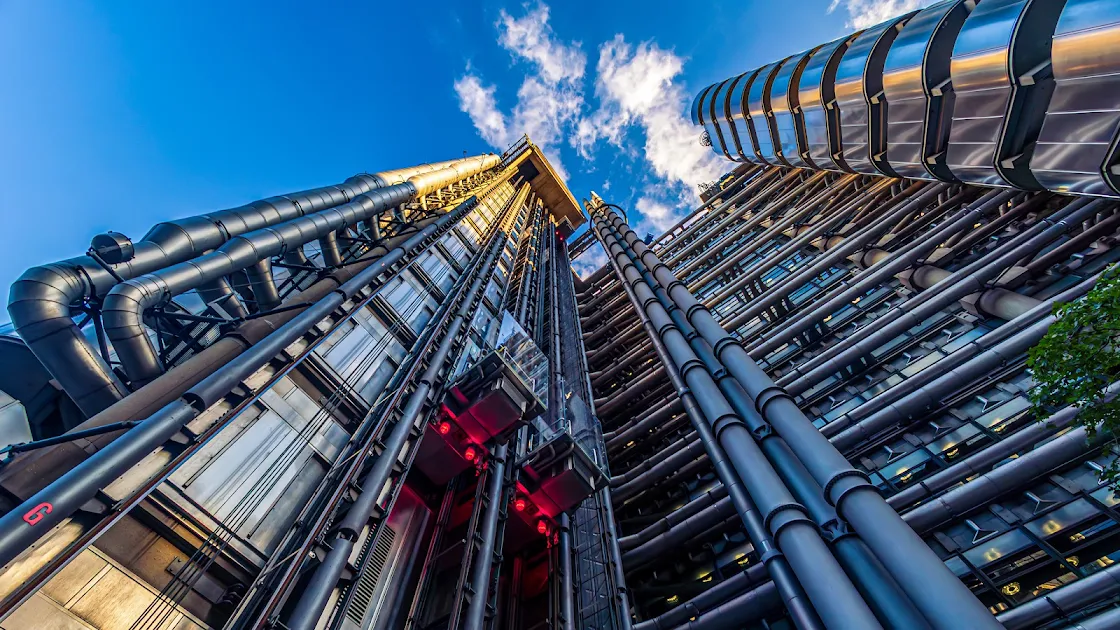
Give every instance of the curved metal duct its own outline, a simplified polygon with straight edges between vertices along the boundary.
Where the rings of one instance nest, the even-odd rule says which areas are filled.
[[[1117,101],[1117,92],[1120,88],[1120,4],[1110,0],[1069,0],[1061,14],[1053,40],[1052,59],[1055,87],[1029,167],[1041,184],[1054,191],[1111,196],[1120,191],[1120,175],[1118,147],[1120,140],[1120,108]]]
[[[927,179],[952,180],[952,175],[945,164],[945,151],[953,109],[953,87],[950,77],[950,56],[953,44],[965,21],[975,4],[975,0],[946,0],[921,11],[908,21],[891,47],[884,64],[883,88],[886,118],[886,161],[893,171],[904,177]]]
[[[805,136],[806,152],[805,159],[812,168],[847,171],[851,170],[842,156],[839,128],[839,113],[836,107],[835,84],[837,66],[856,33],[833,41],[819,47],[812,52],[802,73],[798,88],[798,99],[802,112],[802,124]]]
[[[732,113],[733,103],[738,102],[737,110],[742,110],[742,98],[751,73],[744,73],[735,78],[727,89],[727,94],[717,113],[721,115],[726,124],[728,138],[733,145],[728,147],[738,154],[738,161],[749,162],[756,161],[751,138],[748,132],[743,134],[736,123]]]
[[[716,85],[709,95],[706,108],[704,112],[710,122],[710,126],[716,131],[716,135],[712,137],[713,149],[718,145],[727,159],[738,160],[739,156],[730,137],[730,129],[724,116],[726,100],[731,90],[731,84],[737,79],[728,79]]]
[[[739,80],[733,88],[729,97],[727,113],[729,121],[742,150],[741,155],[746,161],[758,164],[766,164],[758,152],[758,143],[756,129],[753,119],[751,119],[747,100],[748,93],[760,74],[760,69],[756,69],[740,75]]]
[[[775,165],[789,165],[780,152],[780,142],[777,135],[773,119],[774,114],[771,97],[775,81],[782,68],[795,57],[788,57],[780,61],[769,65],[760,70],[759,74],[748,95],[751,119],[755,122],[759,154],[767,163]]]
[[[952,50],[951,73],[956,99],[946,159],[947,166],[955,177],[968,183],[1036,189],[1042,188],[1028,167],[1052,86],[1049,65],[1051,37],[1065,0],[987,0],[980,3],[965,22]]]
[[[498,164],[498,156],[482,156],[457,162],[454,166],[411,176],[405,182],[372,190],[343,205],[238,236],[206,255],[118,284],[105,297],[102,310],[103,326],[127,374],[135,386],[141,386],[164,372],[156,349],[142,324],[145,311],[188,291],[222,279],[238,270],[253,269],[249,276],[256,296],[259,288],[271,288],[271,298],[258,305],[264,310],[280,303],[272,280],[270,258],[301,247],[305,244],[375,216],[385,210],[453,183]]]
[[[715,93],[723,83],[717,83],[709,86],[700,93],[694,102],[691,110],[693,123],[698,126],[703,126],[706,132],[713,151],[718,155],[728,159],[735,160],[727,149],[727,145],[723,139],[722,131],[712,116],[711,104],[714,98]]]
[[[882,97],[884,64],[887,54],[901,27],[916,12],[910,12],[865,30],[852,41],[837,67],[835,89],[837,108],[839,112],[842,155],[851,171],[863,174],[897,176],[882,158],[886,148],[885,116]]]
[[[132,242],[120,235],[98,235],[92,243],[101,253],[77,257],[28,269],[11,287],[8,308],[16,331],[40,361],[87,416],[91,416],[123,397],[128,391],[74,323],[74,307],[97,301],[119,282],[187,260],[220,246],[232,237],[346,202],[379,186],[460,161],[455,160],[372,174],[362,174],[349,178],[342,185],[325,187],[256,201],[237,208],[157,224],[140,240]]]
[[[804,168],[815,167],[809,158],[799,99],[800,83],[804,69],[811,55],[820,47],[818,46],[798,56],[791,57],[782,66],[775,78],[771,92],[772,118],[775,135],[778,143],[777,150],[779,157],[791,166]]]

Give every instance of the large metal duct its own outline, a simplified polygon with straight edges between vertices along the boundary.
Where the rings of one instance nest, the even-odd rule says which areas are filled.
[[[947,0],[922,10],[907,22],[887,54],[884,67],[883,94],[886,119],[886,161],[893,171],[904,177],[949,180],[953,179],[945,164],[945,150],[954,103],[950,75],[950,55],[954,41],[974,5],[973,0]]]
[[[739,155],[728,150],[728,144],[723,137],[723,130],[719,124],[719,120],[712,115],[712,105],[717,100],[721,89],[723,89],[731,79],[707,86],[693,104],[692,119],[695,124],[703,125],[712,143],[712,150],[730,160],[739,160]]]
[[[796,55],[785,62],[775,77],[771,91],[770,99],[773,115],[771,119],[778,144],[777,149],[778,155],[788,164],[795,167],[810,167],[814,165],[809,160],[799,98],[801,76],[809,59],[816,49],[814,48],[800,55]]]
[[[812,168],[846,171],[850,168],[843,159],[840,144],[838,111],[836,107],[835,80],[837,67],[853,36],[849,35],[819,47],[811,54],[800,79],[798,99],[802,110],[802,119],[807,151],[805,158]]]
[[[851,41],[838,66],[836,73],[835,93],[840,122],[841,148],[845,162],[853,171],[863,174],[897,176],[883,159],[886,149],[886,129],[882,96],[884,63],[888,52],[902,25],[915,13],[909,12],[863,31]]]
[[[814,169],[839,169],[868,174],[962,181],[971,184],[1120,198],[1120,108],[1115,97],[1120,86],[1120,9],[1111,0],[945,0],[919,12],[908,13],[818,48],[805,65],[799,82],[800,120],[792,106],[792,92],[786,95],[781,88],[799,54],[706,88],[694,103],[694,124],[708,126],[714,152],[748,160],[778,165],[794,162],[773,127],[785,110],[778,105],[784,95],[789,97],[795,132],[803,132],[809,158],[795,165]],[[713,96],[726,101],[726,117],[718,116],[721,103],[713,103]],[[750,135],[753,160],[745,139]]]
[[[722,581],[695,597],[662,614],[634,625],[632,630],[668,630],[688,621],[717,606],[766,582],[768,578],[765,565],[760,563],[751,566],[744,571]],[[774,606],[781,606],[780,597]]]
[[[755,122],[756,128],[759,154],[767,163],[777,165],[790,165],[780,153],[780,141],[777,135],[773,119],[773,109],[771,97],[775,81],[782,70],[787,64],[795,63],[795,57],[791,56],[779,62],[768,65],[759,71],[759,75],[748,94],[748,101],[751,119]]]
[[[164,370],[155,347],[144,328],[143,317],[147,310],[190,290],[221,279],[243,269],[253,269],[249,276],[255,295],[267,293],[272,296],[261,306],[265,308],[279,304],[271,274],[270,258],[301,247],[305,244],[376,216],[386,210],[492,167],[498,163],[498,156],[483,156],[460,162],[454,166],[413,176],[404,182],[372,190],[343,205],[234,237],[213,252],[118,284],[106,295],[102,309],[104,329],[134,387],[143,385],[160,375]]]
[[[1051,55],[1055,86],[1029,167],[1041,184],[1054,191],[1111,196],[1120,191],[1120,171],[1117,167],[1120,138],[1120,106],[1116,100],[1120,88],[1120,58],[1114,53],[1120,46],[1120,4],[1110,0],[1068,0],[1059,20],[1054,37]]]
[[[141,239],[134,242],[114,233],[94,237],[93,244],[94,255],[81,256],[29,269],[11,287],[8,308],[15,329],[35,355],[86,415],[91,416],[125,396],[128,391],[74,323],[74,307],[103,297],[119,282],[188,260],[220,246],[232,237],[338,205],[378,187],[397,182],[414,175],[460,162],[460,160],[351,177],[342,184],[261,200],[233,209],[158,224]]]
[[[362,291],[406,257],[407,253],[427,248],[449,227],[477,205],[473,199],[424,228],[278,328],[272,333],[212,373],[128,431],[0,518],[0,566],[4,566],[95,496],[99,491],[165,442],[277,355],[341,305]],[[45,502],[54,507],[35,524],[42,526],[31,527],[23,519],[23,515]]]
[[[661,288],[657,293],[658,298],[669,311],[674,320],[732,408],[743,420],[750,434],[755,437],[762,452],[797,501],[801,502],[822,531],[833,532],[831,541],[837,560],[871,606],[877,617],[888,627],[929,628],[921,615],[863,542],[846,532],[846,528],[836,526],[839,521],[836,511],[824,498],[823,491],[785,442],[758,413],[747,393],[718,361],[711,347],[696,331]],[[617,242],[633,247],[639,240],[618,215],[614,214],[609,219],[612,233]],[[658,284],[646,265],[630,250],[625,253],[651,287]]]
[[[1041,186],[1027,168],[1052,86],[1049,71],[1051,38],[1065,0],[984,0],[969,16],[956,40],[952,54],[951,75],[956,101],[946,158],[947,166],[955,177],[969,183],[1037,189]]]

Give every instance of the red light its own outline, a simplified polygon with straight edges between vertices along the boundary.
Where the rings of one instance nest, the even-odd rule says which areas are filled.
[[[476,450],[472,447],[467,447],[464,453],[465,459],[469,462],[473,462],[477,458],[477,454]]]
[[[543,535],[548,533],[548,524],[544,520],[540,520],[537,524],[537,532]]]
[[[517,498],[514,503],[515,510],[519,512],[523,512],[526,508],[526,503],[525,499]]]
[[[451,424],[445,421],[438,424],[438,430],[439,434],[444,435],[450,434],[451,428]]]

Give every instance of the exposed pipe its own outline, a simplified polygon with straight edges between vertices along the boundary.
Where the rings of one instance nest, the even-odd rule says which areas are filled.
[[[1044,334],[1046,329],[1053,320],[1050,313],[1055,303],[1072,301],[1086,294],[1095,284],[1100,274],[1096,274],[1061,293],[1041,302],[1031,310],[961,347],[929,368],[921,371],[893,387],[881,392],[856,408],[834,419],[821,428],[821,432],[829,438],[902,400],[951,370],[959,368],[979,355],[1012,338],[1022,335],[1029,336],[1038,334],[1039,329]],[[1034,328],[1044,318],[1046,322],[1045,327]]]
[[[640,417],[621,425],[616,429],[603,436],[607,438],[607,449],[615,449],[647,432],[654,427],[661,425],[684,409],[679,400],[675,399],[654,408],[653,412]]]
[[[775,546],[774,541],[753,501],[746,493],[737,472],[732,468],[701,411],[694,396],[678,371],[673,367],[667,348],[658,335],[658,331],[644,310],[637,307],[641,302],[636,295],[633,287],[627,282],[617,259],[608,255],[608,263],[631,302],[657,355],[667,367],[667,373],[697,431],[701,436],[718,477],[732,499],[756,551],[777,585],[784,604],[798,630],[823,628],[822,623],[793,572],[785,555]],[[596,230],[596,236],[605,251],[609,251],[602,233]]]
[[[270,258],[374,216],[385,210],[491,167],[498,161],[497,156],[485,156],[431,173],[416,175],[403,183],[372,190],[343,205],[296,218],[232,238],[212,253],[129,280],[114,286],[105,297],[102,310],[105,332],[112,342],[123,367],[135,385],[144,385],[165,371],[157,352],[143,325],[144,312],[185,292],[243,269],[251,268],[250,279],[262,310],[280,302],[271,275]]]
[[[990,613],[883,499],[862,473],[857,472],[803,414],[791,397],[778,387],[671,272],[641,241],[630,244],[635,256],[644,262],[673,301],[687,316],[688,320],[714,349],[717,357],[755,402],[758,411],[786,441],[823,489],[830,502],[879,559],[934,628],[952,630],[963,627],[998,630],[999,626]]]
[[[624,549],[622,559],[625,566],[632,571],[659,559],[675,548],[689,541],[710,528],[737,516],[735,507],[730,498],[726,497],[686,517],[677,519],[659,533],[653,534],[645,541],[626,549],[622,544],[626,539],[619,540]]]
[[[780,606],[781,602],[777,589],[773,582],[767,582],[755,588],[734,597],[678,627],[678,630],[735,630],[760,619]]]
[[[408,252],[425,249],[442,233],[441,228],[454,224],[473,208],[476,202],[472,200],[416,233],[375,262],[279,327],[275,331],[205,378],[123,435],[30,497],[0,519],[0,566],[6,565],[41,537],[77,510],[101,490],[174,435],[189,422],[194,419],[341,305],[364,289],[402,260]],[[45,503],[52,509],[33,524],[23,520],[24,515],[41,509]]]
[[[666,239],[672,240],[678,237],[672,234],[682,227],[716,202],[721,200],[720,193],[733,189],[768,170],[764,167],[753,165],[747,165],[747,169],[726,186],[702,204],[695,210],[687,215],[652,241],[651,247],[665,247],[669,244]],[[604,265],[602,269],[609,270],[608,266]],[[717,214],[721,211],[717,209],[713,214]],[[721,208],[725,205],[721,203]]]
[[[768,581],[766,567],[760,563],[750,566],[745,570],[716,584],[693,598],[658,616],[634,625],[632,630],[667,630],[688,621],[691,617],[698,617],[703,613],[734,597]],[[780,593],[773,608],[781,606]]]
[[[704,302],[713,306],[721,303],[736,293],[756,283],[777,264],[803,248],[819,241],[819,249],[823,252],[835,247],[846,238],[840,235],[830,236],[854,220],[855,209],[869,198],[875,198],[889,187],[889,180],[881,180],[868,187],[830,211],[824,211],[811,223],[785,243],[768,253],[744,274],[720,286],[716,294]],[[764,231],[740,248],[739,252],[694,280],[689,280],[689,285],[695,288],[703,287],[722,272],[730,268],[731,260],[738,261],[758,251],[770,241],[778,236],[788,226],[783,222]],[[679,272],[680,276],[687,277],[687,273]],[[888,212],[889,207],[880,209]],[[918,184],[911,188],[918,189]]]
[[[1029,628],[1035,628],[1081,609],[1096,602],[1103,601],[1120,595],[1120,564],[1113,564],[1099,571],[1056,589],[1047,592],[1045,596],[1038,597],[999,614],[997,618],[1007,630],[1025,630]]]
[[[746,349],[752,358],[759,359],[766,356],[797,335],[815,325],[821,320],[877,285],[908,268],[932,250],[947,237],[975,223],[977,219],[1004,201],[1001,195],[994,195],[990,200],[963,208],[953,216],[948,218],[934,229],[870,266],[866,271],[854,275],[830,289],[831,297],[814,303],[810,311],[782,324],[781,329],[770,332]]]
[[[880,217],[870,224],[851,235],[837,245],[767,288],[767,293],[751,303],[745,311],[732,317],[724,324],[728,330],[735,330],[784,299],[791,289],[798,287],[865,245],[870,239],[875,238],[880,231],[887,228],[888,224],[907,214],[915,212],[929,203],[947,185],[935,184],[920,193],[899,208]],[[1000,193],[993,191],[989,197]]]
[[[624,550],[629,550],[651,541],[658,535],[667,532],[684,520],[691,517],[715,504],[727,496],[727,491],[722,486],[718,486],[693,499],[683,506],[673,511],[634,534],[619,538],[619,547]]]
[[[462,623],[465,630],[482,630],[484,626],[497,535],[498,522],[502,506],[505,469],[508,448],[506,444],[500,444],[491,455],[489,475],[487,479],[487,504],[482,523],[477,554],[471,568],[470,586],[471,596],[466,615]],[[569,589],[567,600],[565,627],[571,629],[571,594]],[[566,581],[570,582],[571,563],[569,554],[566,569],[562,569]]]
[[[1003,272],[1023,255],[1036,251],[1067,230],[1080,223],[1080,218],[1093,214],[1095,204],[1103,202],[1083,198],[1074,201],[1050,217],[1042,220],[1014,237],[999,250],[963,267],[929,289],[920,293],[878,319],[873,327],[866,326],[852,333],[844,342],[822,352],[815,357],[791,370],[779,380],[779,385],[785,387],[790,395],[799,395],[830,375],[868,354],[897,335],[951,304],[969,295],[985,291],[989,282]]]
[[[1105,611],[1084,619],[1065,628],[1065,630],[1114,630],[1120,627],[1120,607],[1113,606]]]
[[[331,548],[326,557],[316,568],[285,624],[291,630],[310,630],[315,627],[344,570],[356,540],[376,508],[376,503],[409,437],[425,408],[430,404],[429,397],[445,368],[462,328],[472,314],[501,251],[497,245],[505,240],[500,230],[495,230],[489,241],[487,258],[475,268],[470,286],[448,305],[457,304],[454,313],[438,345],[429,358],[427,367],[416,383],[415,388],[400,411],[398,420],[386,437],[382,438],[382,451],[360,483],[362,489],[341,520],[335,524],[336,537],[332,539]],[[453,311],[449,307],[442,317],[447,318]],[[443,327],[441,323],[429,324]]]
[[[561,626],[562,630],[576,630],[575,621],[572,566],[572,547],[570,529],[570,519],[566,513],[560,513],[559,520],[558,547],[560,579],[560,602]]]
[[[709,345],[703,340],[660,286],[644,264],[629,250],[626,255],[642,275],[647,285],[654,287],[658,299],[669,311],[674,323],[687,337],[690,345],[700,359],[735,412],[743,419],[750,434],[755,437],[763,454],[798,501],[802,503],[822,531],[829,533],[838,561],[870,604],[876,615],[886,626],[915,629],[929,628],[922,617],[884,568],[859,539],[847,534],[847,528],[824,498],[822,490],[796,458],[787,444],[755,410],[746,393],[719,363]],[[631,229],[626,238],[617,230],[622,218],[613,214],[611,231],[616,243],[632,244],[636,239]]]
[[[889,498],[888,503],[899,511],[942,491],[964,480],[984,473],[997,463],[1058,433],[1073,424],[1081,409],[1075,406],[1067,406],[1044,420],[1038,420],[962,460],[955,463]]]
[[[828,549],[816,527],[808,517],[805,508],[795,500],[762,455],[742,420],[733,410],[689,346],[687,341],[629,259],[622,247],[599,219],[595,219],[597,232],[605,248],[615,261],[616,271],[636,296],[635,307],[641,306],[652,325],[651,333],[659,336],[667,351],[666,366],[676,365],[689,389],[695,394],[703,413],[695,424],[711,423],[711,429],[751,496],[767,514],[767,524],[779,548],[794,567],[796,575],[828,628],[877,628],[881,626]]]
[[[119,278],[125,280],[187,260],[218,247],[229,238],[340,204],[380,186],[398,182],[412,174],[459,162],[453,161],[352,177],[342,184],[257,201],[238,208],[157,224],[140,241],[123,243],[117,250],[117,259],[106,268],[89,256],[82,256],[28,269],[11,287],[8,309],[17,333],[88,418],[125,396],[129,392],[113,375],[105,361],[90,345],[73,321],[72,306],[104,296]]]
[[[1028,349],[1035,345],[1046,333],[1050,325],[1056,320],[1052,317],[1047,317],[1014,336],[994,346],[960,366],[947,370],[927,384],[913,386],[909,395],[841,431],[839,429],[828,432],[835,447],[844,451],[895,426],[904,426],[923,417],[933,409],[941,407],[948,396],[959,389],[981,381],[985,376],[995,373],[1001,368],[1015,364],[1022,360]],[[908,381],[903,381],[898,387],[906,385]]]
[[[1085,427],[1077,427],[1039,446],[1033,450],[960,486],[922,504],[906,513],[903,517],[913,530],[920,533],[927,532],[1015,488],[1029,483],[1041,475],[1087,452],[1092,447]]]

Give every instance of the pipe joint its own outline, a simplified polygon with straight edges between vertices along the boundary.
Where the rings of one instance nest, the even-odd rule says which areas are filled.
[[[766,410],[767,406],[779,399],[786,399],[793,403],[796,401],[783,388],[773,385],[760,391],[755,397],[755,402],[756,410],[763,418],[767,417]]]
[[[743,419],[736,414],[732,413],[726,413],[710,421],[714,435],[717,439],[721,439],[722,433],[727,430],[733,427],[741,427],[748,432],[750,431]]]
[[[797,524],[805,524],[816,528],[816,524],[810,519],[806,510],[801,504],[794,502],[779,503],[764,516],[763,522],[767,529],[772,532],[773,537],[777,539],[782,531],[787,527]]]
[[[871,485],[870,480],[866,473],[852,468],[834,474],[824,485],[822,489],[825,498],[839,513],[841,509],[841,502],[852,492],[866,488],[878,493]]]

